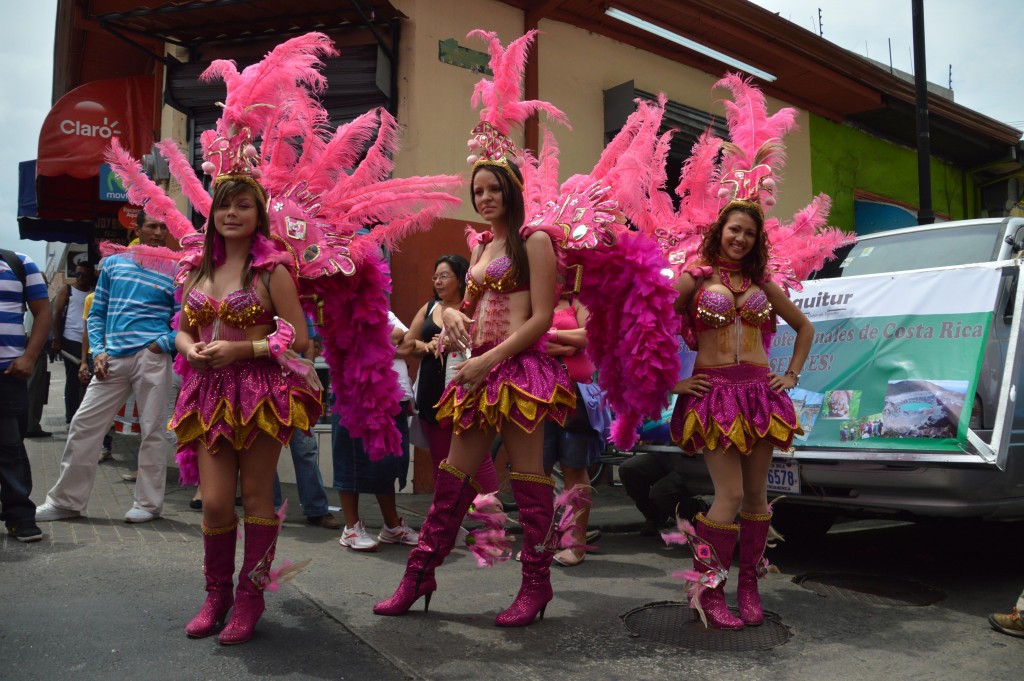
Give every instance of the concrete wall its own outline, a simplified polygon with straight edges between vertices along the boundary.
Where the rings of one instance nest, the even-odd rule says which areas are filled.
[[[813,147],[811,151],[812,184],[814,193],[823,192],[831,196],[833,202],[829,224],[854,232],[854,194],[858,191],[879,195],[908,206],[917,207],[919,202],[916,150],[891,143],[848,126],[834,123],[818,116],[812,116],[810,124]],[[951,219],[965,219],[974,216],[970,198],[976,195],[974,184],[961,169],[933,157],[931,163],[933,209],[936,214]]]

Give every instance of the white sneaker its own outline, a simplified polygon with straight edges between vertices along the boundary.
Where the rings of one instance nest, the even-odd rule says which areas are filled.
[[[410,546],[416,546],[418,543],[419,533],[405,524],[404,519],[400,518],[398,526],[394,528],[390,528],[386,526],[381,530],[378,536],[378,540],[382,543],[391,544],[400,544]]]
[[[46,522],[81,517],[81,512],[60,507],[50,503],[45,503],[36,508],[35,517],[35,522]]]
[[[153,513],[138,506],[134,506],[125,514],[124,519],[126,523],[142,523],[154,520],[160,517],[159,514]]]
[[[105,448],[102,449],[100,454],[99,463],[102,463],[113,459],[112,453],[110,449]]]
[[[364,523],[360,520],[352,527],[346,526],[339,541],[340,545],[357,551],[364,551],[369,552],[376,551],[378,547],[377,543],[366,531]]]

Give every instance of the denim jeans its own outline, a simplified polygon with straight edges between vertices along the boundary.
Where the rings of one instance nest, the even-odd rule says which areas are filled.
[[[8,526],[35,520],[35,504],[29,499],[32,489],[32,479],[30,465],[23,441],[27,428],[27,414],[28,392],[26,380],[0,373],[0,517]]]
[[[294,466],[299,498],[303,513],[308,517],[322,516],[328,513],[328,502],[318,462],[319,454],[318,440],[315,433],[310,435],[298,430],[294,430],[289,446]],[[279,508],[283,502],[283,497],[279,479],[275,474],[274,489],[274,507]]]

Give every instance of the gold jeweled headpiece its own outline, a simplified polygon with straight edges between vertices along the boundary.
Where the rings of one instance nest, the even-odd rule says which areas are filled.
[[[515,163],[514,159],[519,158],[519,152],[513,140],[500,132],[487,121],[482,121],[471,132],[472,136],[467,144],[473,153],[467,159],[472,165],[472,173],[480,166],[496,166],[504,168],[514,183],[523,191],[525,187],[516,172],[511,169],[511,165]]]

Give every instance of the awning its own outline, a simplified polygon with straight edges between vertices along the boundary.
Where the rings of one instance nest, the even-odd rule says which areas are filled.
[[[148,152],[153,142],[153,79],[149,76],[92,81],[69,92],[57,102],[45,119],[40,133],[35,186],[38,217],[47,220],[93,221],[100,216],[115,216],[123,201],[109,201],[102,198],[99,178],[104,153],[114,135],[137,158]]]
[[[90,221],[51,219],[39,218],[38,213],[35,187],[36,177],[36,160],[19,162],[18,213],[19,235],[21,239],[75,243],[88,243],[94,222]]]

